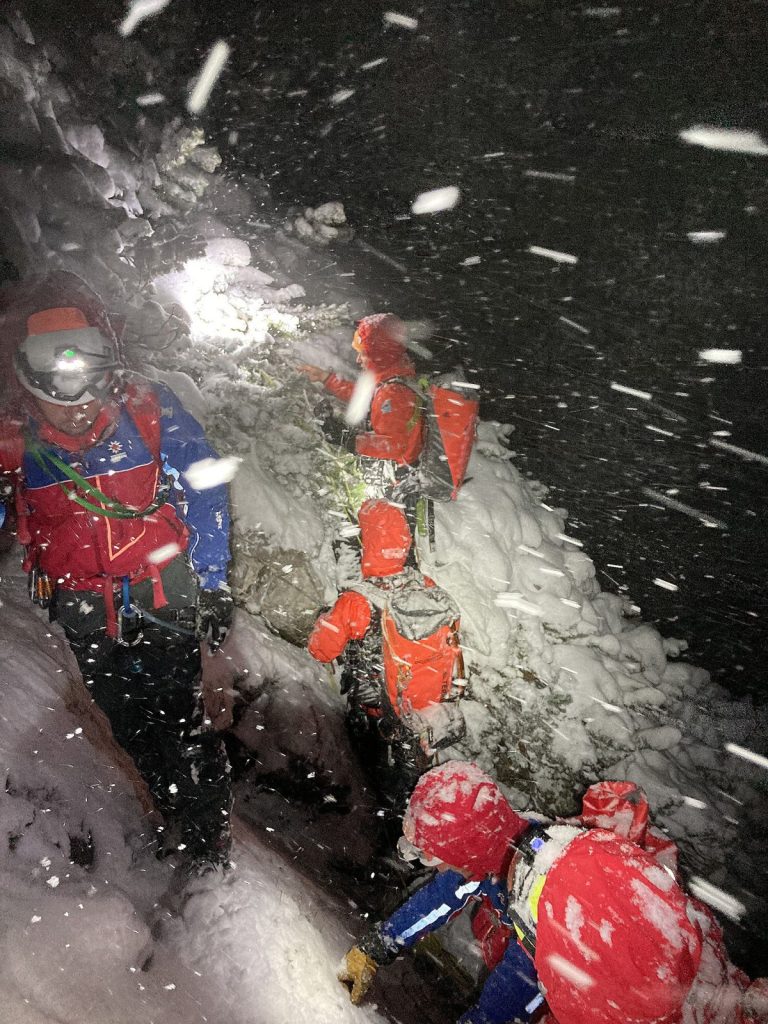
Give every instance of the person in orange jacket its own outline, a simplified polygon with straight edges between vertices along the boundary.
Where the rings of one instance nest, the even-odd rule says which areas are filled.
[[[393,314],[374,314],[359,321],[352,344],[358,354],[357,360],[362,369],[375,375],[375,385],[368,418],[369,428],[356,436],[355,449],[358,455],[374,459],[391,460],[399,467],[412,467],[417,463],[424,444],[422,401],[414,389],[403,381],[416,380],[415,368],[405,348],[405,324]],[[301,364],[298,368],[312,381],[321,383],[328,392],[345,404],[352,398],[355,382],[310,364]]]
[[[453,677],[463,671],[459,641],[459,611],[448,594],[416,570],[405,565],[411,545],[411,535],[402,509],[381,499],[365,501],[359,513],[362,554],[362,580],[342,593],[330,611],[319,616],[308,641],[309,654],[325,664],[345,654],[342,687],[348,702],[348,723],[362,760],[383,796],[389,796],[395,805],[406,795],[437,749],[451,744],[463,734],[464,721],[456,700],[464,684]]]

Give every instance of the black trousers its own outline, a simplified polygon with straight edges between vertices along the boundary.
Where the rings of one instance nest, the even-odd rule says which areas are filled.
[[[197,640],[148,623],[138,644],[125,646],[106,636],[104,628],[81,636],[63,623],[67,637],[93,699],[109,718],[115,739],[133,759],[171,833],[177,833],[177,848],[192,862],[220,864],[228,859],[230,844],[231,779],[229,763],[223,743],[215,733],[205,727],[200,687],[200,655]]]

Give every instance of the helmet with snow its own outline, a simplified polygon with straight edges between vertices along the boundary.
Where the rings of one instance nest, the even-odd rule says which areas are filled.
[[[593,827],[571,842],[549,867],[537,909],[535,965],[554,1018],[573,1024],[678,1024],[689,1018],[683,1011],[702,958],[702,931],[686,895],[669,872],[637,844],[607,830]],[[719,976],[720,964],[713,975],[708,975],[704,987],[710,989],[712,978]],[[717,1020],[737,1020],[729,1015]],[[700,1020],[711,1020],[705,1013]]]
[[[23,387],[37,398],[58,405],[78,405],[105,398],[110,383],[112,371],[119,366],[114,340],[104,336],[98,328],[91,325],[83,311],[73,307],[57,307],[34,313],[27,319],[27,333],[15,353],[14,364],[17,376]]]
[[[406,331],[405,324],[394,314],[374,314],[360,320],[354,335],[352,345],[358,351],[361,364],[379,377],[415,376],[415,369],[405,347]]]
[[[474,763],[453,760],[432,769],[422,776],[413,791],[403,820],[403,832],[407,840],[430,858],[437,858],[451,867],[461,870],[472,878],[481,878],[489,874],[502,875],[506,872],[517,841],[529,827],[529,823],[515,812],[496,783]]]
[[[394,576],[403,570],[412,542],[412,538],[405,515],[400,508],[382,499],[372,499],[363,503],[358,514],[358,521],[360,526],[362,550],[362,571],[364,578]]]
[[[118,342],[103,301],[79,276],[67,271],[54,271],[4,286],[0,291],[0,369],[5,372],[12,358],[16,378],[26,391],[45,402],[63,406],[84,404],[96,398],[103,399],[112,383],[112,371],[120,365]]]

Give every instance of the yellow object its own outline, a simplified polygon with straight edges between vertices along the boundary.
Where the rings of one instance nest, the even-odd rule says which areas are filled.
[[[538,922],[538,907],[542,891],[546,882],[547,875],[543,874],[536,881],[531,888],[528,898],[528,902],[531,913],[532,921]]]
[[[350,986],[350,1000],[355,1005],[359,1005],[365,996],[375,976],[378,964],[358,947],[352,947],[346,955],[344,966],[338,974],[338,980]]]

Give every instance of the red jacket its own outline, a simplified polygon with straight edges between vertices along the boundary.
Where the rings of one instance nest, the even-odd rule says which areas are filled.
[[[229,521],[226,487],[219,486],[202,490],[193,489],[182,475],[192,463],[217,456],[203,435],[203,430],[166,386],[147,382],[128,384],[123,398],[101,412],[91,433],[78,440],[81,450],[71,450],[73,440],[27,414],[0,422],[0,474],[15,477],[19,541],[26,547],[26,568],[39,568],[65,589],[102,592],[111,589],[120,577],[128,576],[132,582],[153,579],[156,607],[164,603],[158,572],[180,552],[187,551],[202,586],[214,589],[227,578]],[[164,458],[182,479],[184,493],[174,487],[161,507],[137,518],[112,518],[92,512],[67,497],[73,490],[88,501],[99,505],[99,499],[88,492],[81,494],[69,478],[55,463],[34,457],[35,442],[109,498],[137,510],[149,508],[156,499]]]
[[[388,379],[377,383],[371,403],[369,415],[370,430],[358,435],[356,439],[356,451],[360,456],[391,460],[401,465],[412,465],[416,463],[423,447],[423,424],[420,399],[413,389],[398,380]],[[324,382],[325,389],[345,403],[350,401],[355,384],[332,373]]]

